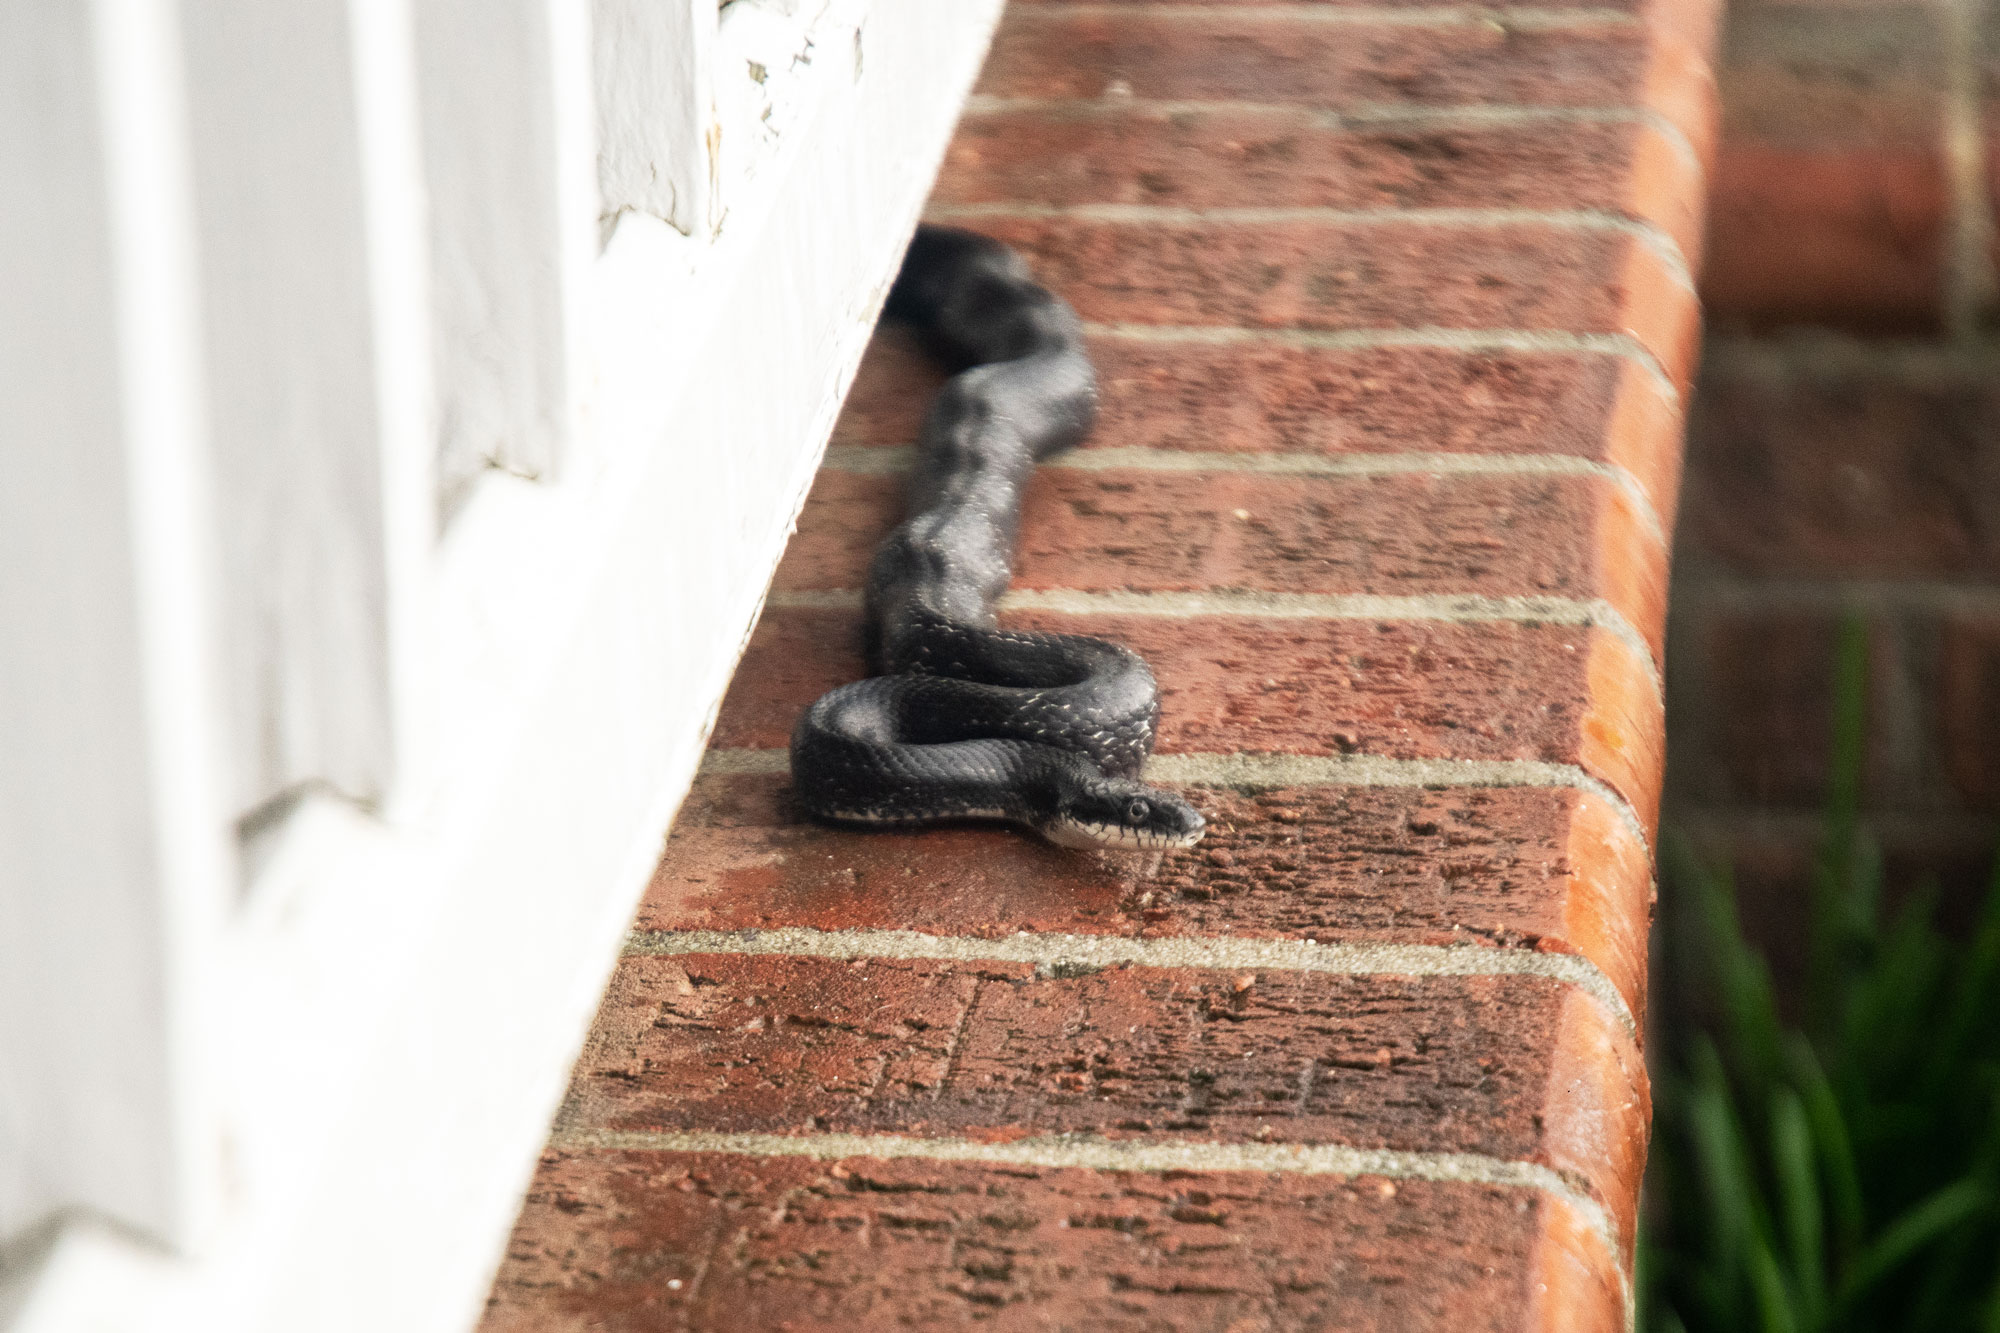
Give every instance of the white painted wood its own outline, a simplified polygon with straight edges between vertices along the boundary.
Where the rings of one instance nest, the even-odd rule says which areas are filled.
[[[708,238],[721,223],[721,196],[718,188],[720,133],[715,106],[715,42],[718,8],[714,0],[594,0],[593,17],[601,215],[610,223],[627,210],[660,218],[682,232]]]
[[[798,113],[740,176],[724,178],[729,214],[713,238],[688,237],[646,212],[628,211],[574,288],[583,364],[575,452],[555,478],[534,482],[495,471],[468,493],[437,557],[435,775],[390,788],[379,819],[331,797],[309,795],[275,833],[266,868],[228,933],[214,982],[226,999],[222,1112],[231,1142],[231,1202],[200,1256],[171,1262],[88,1225],[68,1227],[33,1272],[12,1275],[13,1333],[79,1329],[455,1330],[472,1324],[573,1057],[751,623],[1000,8],[998,0],[843,0],[791,18],[795,38],[851,58],[786,60],[774,96]]]
[[[181,6],[201,258],[201,296],[225,582],[223,599],[226,687],[236,726],[231,798],[243,812],[311,783],[372,803],[387,793],[394,769],[380,411],[355,75],[345,0],[205,0]]]
[[[593,256],[597,219],[587,0],[414,0],[424,155],[429,194],[441,508],[454,514],[486,471],[497,469],[533,479],[556,476],[575,430],[573,393],[581,378],[573,295]]]
[[[425,791],[435,778],[436,620],[436,546],[438,538],[437,417],[434,409],[429,240],[411,0],[347,0],[354,82],[364,244],[367,255],[372,368],[376,397],[389,708],[395,788],[403,792]]]
[[[0,7],[0,300],[0,440],[8,475],[0,496],[0,882],[0,1238],[51,1212],[90,1210],[174,1244],[197,1239],[212,1208],[219,1132],[210,1095],[215,959],[231,866],[217,752],[223,721],[212,691],[208,470],[202,449],[191,227],[176,44],[167,7],[152,0],[56,0]]]

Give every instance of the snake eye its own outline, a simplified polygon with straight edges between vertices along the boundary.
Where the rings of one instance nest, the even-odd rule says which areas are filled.
[[[1150,805],[1145,799],[1135,798],[1128,803],[1125,813],[1127,823],[1136,826],[1144,823],[1150,814]]]

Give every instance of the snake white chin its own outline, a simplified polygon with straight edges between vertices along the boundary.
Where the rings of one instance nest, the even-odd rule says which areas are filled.
[[[1040,828],[1044,838],[1060,846],[1083,849],[1142,852],[1190,848],[1200,841],[1202,832],[1179,836],[1137,829],[1125,826],[1061,819]]]

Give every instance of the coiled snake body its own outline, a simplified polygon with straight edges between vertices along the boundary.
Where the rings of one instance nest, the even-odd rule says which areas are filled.
[[[1026,824],[1060,845],[1145,849],[1191,846],[1203,834],[1203,819],[1184,799],[1136,780],[1154,741],[1158,707],[1154,677],[1136,653],[1102,639],[1000,629],[993,608],[1009,583],[1023,489],[1037,461],[1079,443],[1095,418],[1096,384],[1076,313],[1034,281],[1017,255],[990,238],[948,228],[920,226],[889,297],[886,313],[914,324],[957,371],[932,405],[922,429],[906,520],[882,543],[871,565],[866,598],[870,657],[881,675],[832,690],[809,707],[795,728],[790,749],[796,794],[809,814],[839,822],[903,825],[962,819],[1000,819]]]

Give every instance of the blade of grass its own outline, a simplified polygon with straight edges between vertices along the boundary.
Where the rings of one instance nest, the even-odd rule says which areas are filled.
[[[1992,1205],[1993,1194],[1984,1180],[1964,1179],[1940,1189],[1889,1223],[1859,1256],[1843,1276],[1840,1293],[1840,1309],[1848,1313],[1877,1284],[1932,1241]]]
[[[1671,834],[1662,848],[1672,880],[1693,908],[1702,936],[1703,951],[1724,1020],[1726,1046],[1735,1070],[1748,1084],[1746,1092],[1761,1103],[1783,1068],[1781,1019],[1767,964],[1747,943],[1741,928],[1731,875],[1705,866],[1685,837]]]
[[[1748,1173],[1728,1105],[1727,1081],[1719,1054],[1705,1037],[1697,1039],[1692,1054],[1692,1081],[1687,1102],[1687,1122],[1695,1163],[1708,1203],[1710,1253],[1726,1287],[1736,1286],[1754,1227],[1751,1205],[1758,1185]]]
[[[1986,1228],[1962,1225],[1939,1239],[1908,1297],[1904,1301],[1902,1328],[1908,1333],[1931,1333],[1944,1328],[1977,1326],[1977,1301],[1967,1304],[1971,1285],[1966,1281],[1967,1269],[1975,1254],[1984,1251],[1993,1241]]]
[[[1812,1046],[1796,1033],[1787,1044],[1788,1064],[1825,1173],[1834,1225],[1835,1255],[1843,1261],[1859,1248],[1866,1224],[1862,1193],[1850,1135],[1840,1104]]]
[[[1799,1324],[1794,1312],[1789,1291],[1779,1267],[1768,1246],[1759,1238],[1753,1237],[1747,1266],[1764,1333],[1799,1333]]]
[[[1926,1081],[1927,1100],[1934,1100],[1943,1084],[1957,1072],[1975,1033],[1980,1031],[2000,1000],[1995,994],[1996,981],[2000,981],[2000,856],[1996,856],[1989,874],[1980,920],[1955,982],[1949,1012],[1940,1034],[1930,1046],[1930,1064]]]
[[[1942,1239],[1911,1300],[1902,1325],[1906,1333],[1929,1333],[1945,1327],[1984,1328],[1986,1300],[1972,1295],[1979,1282],[1979,1273],[1992,1270],[1973,1270],[1978,1255],[1991,1253],[1996,1237],[1992,1226],[1961,1226]],[[1973,1069],[1971,1078],[1984,1089],[1987,1100],[1985,1131],[1973,1152],[1971,1176],[1985,1181],[1995,1198],[2000,1198],[2000,1081],[1991,1065]]]
[[[1800,1322],[1808,1328],[1817,1328],[1829,1303],[1823,1262],[1824,1232],[1821,1198],[1807,1116],[1797,1092],[1783,1087],[1773,1096],[1770,1117],[1772,1162],[1777,1183],[1789,1260],[1794,1279]]]
[[[1903,906],[1871,965],[1853,982],[1843,1045],[1867,1063],[1863,1073],[1877,1086],[1895,1086],[1906,1092],[1914,1086],[1906,1075],[1930,1040],[1937,989],[1948,972],[1946,947],[1934,924],[1937,888],[1929,881]]]

